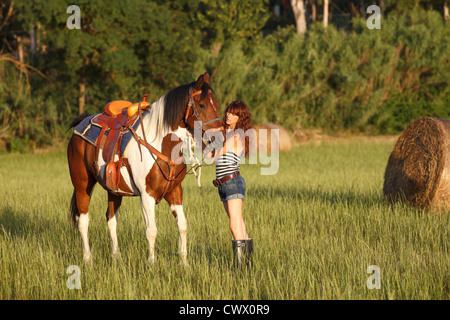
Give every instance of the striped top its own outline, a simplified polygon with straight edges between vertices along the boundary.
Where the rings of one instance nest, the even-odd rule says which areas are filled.
[[[236,172],[240,171],[239,160],[240,162],[241,157],[238,157],[234,152],[230,151],[226,152],[226,153],[219,156],[216,161],[216,179],[221,179]]]

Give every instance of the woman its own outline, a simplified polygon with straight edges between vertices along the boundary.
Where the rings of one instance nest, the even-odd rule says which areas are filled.
[[[234,101],[226,108],[223,122],[223,126],[225,130],[225,140],[222,148],[216,152],[215,156],[216,160],[216,180],[213,181],[214,186],[218,187],[219,195],[225,210],[230,220],[230,229],[234,238],[232,241],[235,264],[237,266],[244,264],[248,265],[251,261],[253,249],[253,239],[249,239],[245,226],[242,213],[243,202],[246,186],[245,181],[240,172],[239,162],[243,156],[248,157],[249,151],[249,137],[244,133],[252,127],[251,115],[248,107],[243,101]]]

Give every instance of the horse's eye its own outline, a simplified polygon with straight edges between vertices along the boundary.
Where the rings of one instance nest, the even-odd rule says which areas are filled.
[[[204,109],[207,107],[203,104],[199,104],[200,108]]]

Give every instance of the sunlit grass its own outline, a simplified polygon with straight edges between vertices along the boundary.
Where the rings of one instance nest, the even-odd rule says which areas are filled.
[[[165,201],[157,206],[156,264],[147,265],[148,245],[145,236],[144,222],[138,198],[124,198],[119,216],[118,235],[122,261],[114,261],[111,256],[110,240],[105,218],[106,192],[99,186],[95,189],[91,203],[89,232],[93,261],[92,266],[84,266],[82,259],[81,240],[77,231],[73,231],[67,214],[72,191],[65,153],[34,155],[0,155],[0,299],[449,299],[449,230],[450,224],[448,212],[440,216],[399,205],[391,208],[384,201],[381,193],[385,166],[392,146],[386,143],[352,144],[296,147],[292,152],[280,154],[280,169],[276,175],[262,176],[258,165],[242,165],[242,173],[247,183],[247,192],[244,204],[244,217],[250,236],[254,238],[255,251],[253,269],[238,274],[232,268],[231,234],[228,228],[228,220],[211,181],[214,177],[214,167],[204,167],[202,174],[202,189],[197,188],[194,177],[188,176],[184,182],[184,207],[188,222],[188,267],[182,266],[178,255],[178,233],[175,221]],[[82,290],[69,290],[65,284],[69,275],[65,270],[71,265],[81,266]],[[369,265],[378,265],[381,271],[381,289],[368,289],[366,283],[370,275],[366,273]]]

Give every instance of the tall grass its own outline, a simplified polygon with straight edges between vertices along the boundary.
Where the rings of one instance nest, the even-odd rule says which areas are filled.
[[[381,192],[384,169],[392,145],[387,143],[351,144],[296,147],[292,152],[280,154],[280,171],[274,176],[261,176],[258,165],[242,165],[242,171],[247,183],[247,194],[244,203],[244,216],[249,234],[255,242],[254,267],[239,274],[232,269],[231,233],[228,228],[228,221],[216,190],[210,182],[214,176],[214,167],[204,167],[202,178],[203,187],[199,189],[191,175],[184,180],[184,205],[188,223],[188,268],[182,265],[178,256],[178,235],[175,220],[165,202],[157,206],[158,235],[156,241],[157,262],[153,265],[147,264],[148,245],[145,236],[145,228],[138,198],[124,198],[119,216],[118,235],[123,260],[115,262],[111,257],[110,239],[104,215],[106,208],[106,192],[100,187],[95,188],[90,208],[91,218],[89,233],[93,259],[93,266],[84,266],[82,259],[81,239],[77,231],[73,231],[67,214],[72,190],[64,152],[38,155],[0,155],[0,299],[449,299],[449,232],[450,222],[448,213],[440,216],[401,206],[389,207],[383,200]],[[82,289],[67,289],[66,282],[69,276],[66,271],[70,265],[80,265]],[[369,265],[378,265],[381,271],[381,289],[368,289],[366,283],[370,275],[366,273]]]

